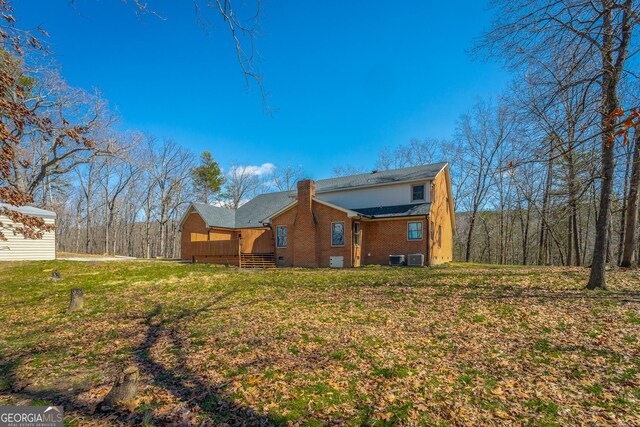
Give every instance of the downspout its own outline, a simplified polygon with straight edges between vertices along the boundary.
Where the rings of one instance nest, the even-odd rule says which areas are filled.
[[[430,248],[430,241],[431,237],[430,228],[430,224],[429,215],[427,215],[426,218],[426,236],[425,240],[426,244],[426,252],[425,250],[426,256],[426,266],[431,267]]]

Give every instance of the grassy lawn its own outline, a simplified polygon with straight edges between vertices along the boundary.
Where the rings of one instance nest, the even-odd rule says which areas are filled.
[[[577,268],[534,268],[455,265],[432,269],[370,267],[340,270],[285,269],[265,271],[239,271],[227,267],[160,262],[79,262],[49,262],[0,263],[0,404],[64,403],[68,425],[168,424],[217,425],[221,423],[255,425],[283,424],[308,425],[640,425],[640,272],[613,271],[609,277],[609,291],[593,292],[582,290],[589,270]],[[108,391],[115,372],[132,363],[141,368],[139,400],[115,413],[95,412],[95,406]],[[65,312],[71,287],[84,287],[86,308],[69,316]],[[49,281],[53,267],[62,273],[62,281]]]

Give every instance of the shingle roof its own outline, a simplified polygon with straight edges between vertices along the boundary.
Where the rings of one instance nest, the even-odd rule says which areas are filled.
[[[252,228],[264,226],[262,222],[267,220],[269,216],[291,203],[295,198],[295,192],[276,192],[262,194],[257,196],[237,209],[224,208],[200,203],[192,203],[193,207],[203,219],[208,227],[231,228]]]
[[[243,205],[237,210],[236,217],[236,228],[246,228],[262,226],[261,221],[268,221],[270,215],[280,210],[286,206],[292,203],[295,199],[296,192],[277,192],[273,193],[267,193],[259,195]]]
[[[400,217],[409,216],[417,216],[428,215],[430,211],[430,203],[424,203],[420,204],[415,204],[391,206],[376,207],[370,208],[350,209],[364,216],[375,218]]]
[[[6,208],[6,209],[19,212],[25,215],[36,217],[55,219],[57,215],[55,212],[31,206],[24,206],[18,207],[4,203],[0,203],[0,208]]]
[[[382,171],[320,180],[316,181],[316,192],[324,192],[347,188],[352,188],[383,184],[388,184],[396,182],[404,182],[425,179],[432,179],[446,166],[446,162],[431,164],[392,170]]]
[[[235,228],[235,220],[236,210],[199,203],[192,203],[192,205],[209,227]]]
[[[200,203],[192,203],[193,208],[197,211],[209,227],[234,228],[245,228],[262,227],[264,222],[268,221],[269,217],[295,201],[296,191],[285,191],[262,194],[234,210]],[[416,181],[423,179],[433,179],[445,167],[447,163],[438,163],[427,165],[341,177],[320,180],[316,181],[316,192],[322,193],[336,190],[402,182]],[[350,209],[363,215],[377,218],[405,216],[428,215],[430,207],[429,203],[357,209]]]

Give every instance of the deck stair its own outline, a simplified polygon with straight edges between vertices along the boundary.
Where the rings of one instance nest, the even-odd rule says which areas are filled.
[[[242,268],[276,268],[275,253],[241,253],[240,258]]]

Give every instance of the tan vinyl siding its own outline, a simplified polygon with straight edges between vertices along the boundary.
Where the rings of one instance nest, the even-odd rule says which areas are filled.
[[[42,239],[26,239],[21,235],[14,235],[12,231],[5,228],[3,232],[8,241],[0,240],[0,261],[21,260],[52,260],[56,258],[56,250],[55,231],[45,232]],[[0,216],[0,221],[6,225],[14,224],[5,216]],[[55,219],[44,219],[45,223],[50,224],[55,224]]]

